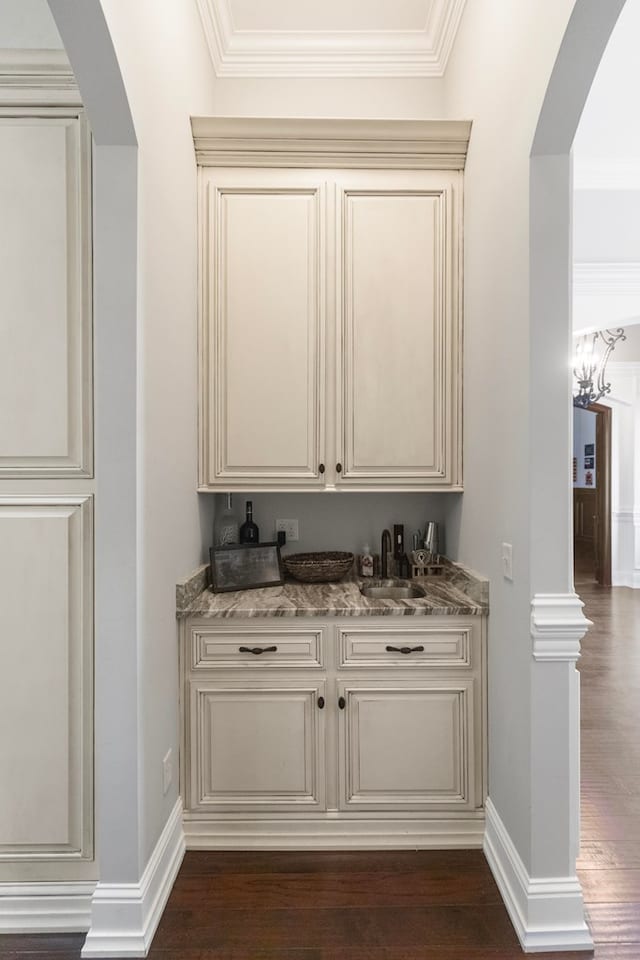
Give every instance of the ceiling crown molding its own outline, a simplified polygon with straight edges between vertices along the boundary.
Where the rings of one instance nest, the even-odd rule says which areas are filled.
[[[198,164],[207,166],[308,167],[376,167],[410,169],[464,169],[471,127],[470,121],[364,120],[295,118],[285,119],[209,117],[191,117],[191,123]]]
[[[73,71],[64,50],[52,49],[0,49],[0,104],[5,107],[18,106],[39,106],[44,105],[81,106],[81,99]]]
[[[218,77],[355,77],[438,78],[443,77],[464,8],[465,0],[432,0],[424,30],[302,31],[238,30],[234,24],[229,0],[196,0],[215,71]]]

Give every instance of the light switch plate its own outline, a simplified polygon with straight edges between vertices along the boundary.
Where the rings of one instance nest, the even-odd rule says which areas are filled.
[[[513,583],[512,545],[510,543],[502,543],[502,559],[503,577]]]

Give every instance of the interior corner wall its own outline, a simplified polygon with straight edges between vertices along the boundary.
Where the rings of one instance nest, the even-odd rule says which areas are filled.
[[[178,660],[175,612],[175,583],[200,561],[202,536],[196,485],[196,332],[197,328],[196,169],[189,115],[213,113],[214,76],[195,3],[171,0],[159,4],[149,0],[124,5],[116,0],[101,0],[122,73],[139,144],[138,291],[138,636],[139,726],[141,747],[138,777],[140,782],[141,862],[143,869],[178,798]],[[167,792],[163,795],[163,759],[171,749],[173,780]]]
[[[457,507],[455,529],[459,559],[489,576],[491,585],[489,712],[489,794],[527,869],[531,871],[532,736],[531,725],[530,547],[529,266],[529,187],[531,147],[547,86],[573,5],[573,0],[541,5],[535,0],[507,4],[500,0],[489,0],[481,4],[467,4],[445,79],[446,115],[452,118],[470,117],[473,122],[465,175],[465,305],[464,428],[465,493]],[[504,541],[513,545],[513,583],[502,577],[501,546]]]

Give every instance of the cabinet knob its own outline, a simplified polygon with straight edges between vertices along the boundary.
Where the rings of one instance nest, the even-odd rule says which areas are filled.
[[[346,705],[346,701],[344,697],[340,696],[342,697],[339,697],[338,702],[339,709],[344,710]]]
[[[398,652],[405,655],[410,654],[416,652],[423,652],[425,647],[421,645],[419,646],[411,647],[405,646],[400,648],[395,646],[387,645],[385,649],[388,652]]]
[[[336,471],[337,473],[341,473],[342,471],[342,465],[339,461],[336,465]]]
[[[319,466],[319,472],[320,474],[324,474],[325,470],[325,467],[324,463],[320,463]]]
[[[277,646],[261,647],[253,647],[239,646],[239,652],[246,653],[250,653],[254,655],[260,655],[266,652],[277,652]]]
[[[325,705],[325,701],[324,697],[320,696],[318,699],[317,704],[319,709],[323,709]]]

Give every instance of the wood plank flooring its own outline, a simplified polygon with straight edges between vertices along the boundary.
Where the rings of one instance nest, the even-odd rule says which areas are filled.
[[[293,853],[190,853],[186,856],[149,954],[151,960],[520,960],[523,956],[485,859],[480,851],[395,852]],[[582,677],[582,767],[583,837],[579,871],[596,946],[595,960],[640,960],[640,644],[640,591],[601,588],[584,582],[578,588],[594,626],[585,640],[580,668]],[[30,937],[0,936],[0,960],[79,960],[82,935]],[[547,960],[566,960],[591,957],[592,953],[546,953]]]

